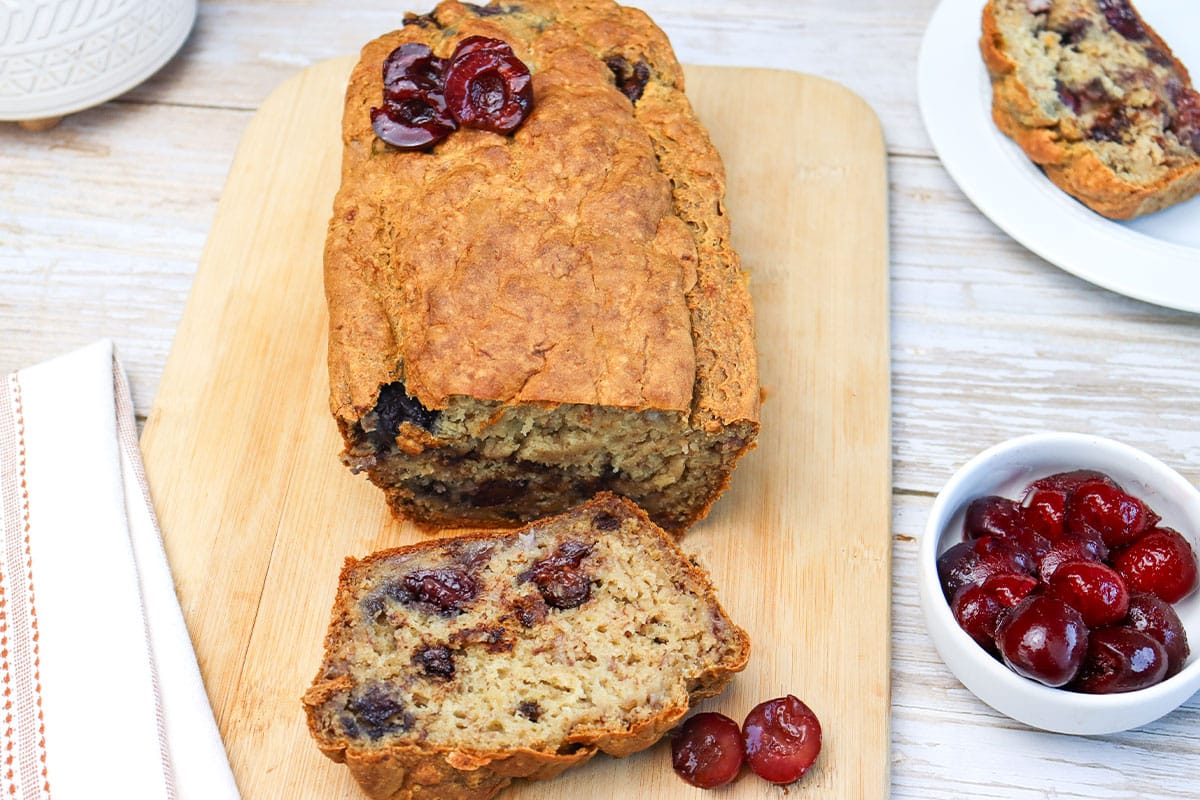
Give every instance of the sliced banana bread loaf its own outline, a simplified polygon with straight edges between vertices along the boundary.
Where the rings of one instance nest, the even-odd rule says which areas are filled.
[[[508,527],[565,510],[604,489],[632,498],[662,527],[677,533],[704,515],[757,435],[759,394],[750,299],[740,261],[730,245],[723,165],[684,93],[684,76],[665,36],[642,12],[605,0],[520,0],[481,7],[449,0],[366,46],[349,82],[343,124],[343,172],[325,247],[325,279],[330,315],[331,406],[345,442],[344,461],[383,489],[393,512],[429,527]],[[474,36],[503,40],[532,72],[533,111],[511,135],[464,127],[423,151],[402,151],[381,141],[372,127],[371,109],[383,103],[385,60],[402,44],[425,45],[441,59]]]
[[[1200,101],[1187,72],[1161,37],[1144,22],[1128,0],[990,0],[984,10],[981,48],[993,85],[993,116],[998,127],[1017,142],[1055,184],[1104,216],[1123,219],[1155,211],[1200,193]]]
[[[321,667],[304,700],[311,733],[326,756],[346,763],[366,793],[373,798],[463,800],[490,798],[515,778],[545,779],[587,760],[599,750],[621,757],[652,745],[684,715],[692,701],[717,694],[747,662],[750,641],[718,604],[708,577],[641,510],[623,498],[604,493],[581,507],[514,532],[468,535],[379,552],[359,561],[349,559],[341,575]]]

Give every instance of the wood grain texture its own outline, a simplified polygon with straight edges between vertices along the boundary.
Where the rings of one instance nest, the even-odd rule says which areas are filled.
[[[760,447],[738,469],[733,488],[682,544],[711,569],[724,603],[757,643],[750,667],[726,694],[706,704],[740,718],[760,700],[790,692],[808,699],[825,724],[825,753],[792,797],[879,797],[889,782],[890,431],[885,159],[878,121],[865,102],[836,84],[791,72],[699,68],[689,70],[689,92],[727,162],[735,242],[753,276],[762,376],[768,393]],[[338,463],[340,443],[327,409],[324,303],[320,275],[324,229],[338,175],[340,101],[351,61],[344,59],[309,68],[277,90],[254,115],[238,153],[142,440],[147,470],[184,611],[240,787],[247,799],[355,797],[347,773],[321,756],[307,736],[298,699],[315,671],[341,559],[413,540],[419,534],[387,516],[380,493]],[[673,776],[666,743],[628,760],[600,759],[550,784],[519,784],[505,796],[607,798],[628,790],[658,798],[687,797],[694,791]],[[782,97],[797,119],[820,110],[828,125],[803,130],[788,118],[750,130],[736,122],[767,97]],[[779,790],[750,778],[725,793],[730,797],[768,797]]]

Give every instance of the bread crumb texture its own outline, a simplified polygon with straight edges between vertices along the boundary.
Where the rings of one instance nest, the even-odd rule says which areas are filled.
[[[719,693],[749,657],[749,641],[718,604],[710,580],[635,505],[607,493],[581,507],[516,532],[472,535],[377,553],[360,561],[348,560],[340,580],[322,666],[304,701],[312,734],[328,757],[346,762],[369,795],[378,798],[488,798],[516,777],[547,778],[602,751],[621,757],[651,745],[679,721],[694,700]]]
[[[998,126],[1024,149],[1055,183],[1098,212],[1113,218],[1127,218],[1161,209],[1200,193],[1200,97],[1191,85],[1188,72],[1157,33],[1144,22],[1128,0],[991,0],[984,10],[981,48],[993,82],[993,116]]]

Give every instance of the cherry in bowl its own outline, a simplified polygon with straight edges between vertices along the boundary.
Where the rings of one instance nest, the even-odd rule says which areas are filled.
[[[1200,590],[1192,591],[1172,606],[1122,576],[1124,593],[1108,571],[1076,563],[1093,562],[1119,573],[1114,563],[1136,540],[1164,527],[1179,533],[1195,551],[1200,530],[1200,493],[1189,481],[1154,457],[1122,443],[1087,434],[1055,433],[1019,437],[988,449],[960,468],[943,487],[931,509],[920,548],[918,584],[926,627],[937,650],[952,673],[981,700],[1007,716],[1043,730],[1086,735],[1110,733],[1144,725],[1172,711],[1200,689],[1200,660],[1193,652],[1200,639]],[[988,641],[987,629],[1001,627],[1009,608],[995,613],[997,604],[975,592],[969,609],[977,626],[970,633],[961,628],[937,570],[939,556],[964,541],[964,521],[972,501],[991,496],[1008,499],[976,505],[973,539],[1004,533],[1021,521],[1015,509],[1041,503],[1026,546],[1047,541],[1051,547],[1035,559],[1036,594],[1048,594],[1041,571],[1068,570],[1059,579],[1060,600],[1073,594],[1070,602],[1097,601],[1087,612],[1088,631],[1120,628],[1150,637],[1152,644],[1131,633],[1105,633],[1083,645],[1083,657],[1075,669],[1076,645],[1066,671],[1076,671],[1059,689],[1018,675],[1005,665],[997,647],[985,648],[972,636]],[[1066,493],[1060,483],[1082,485],[1099,478],[1095,473],[1111,476],[1113,482],[1147,506],[1112,501],[1112,492],[1097,490],[1082,524],[1071,525],[1056,510],[1065,510]],[[1123,516],[1135,525],[1132,535],[1110,524]],[[971,580],[980,570],[959,569],[955,574]],[[1025,488],[1055,474],[1061,477],[1036,486],[1025,496]],[[1004,578],[1018,588],[1025,578]],[[1149,556],[1138,561],[1143,565],[1159,563]],[[1125,614],[1116,624],[1110,621],[1125,607]],[[1142,689],[1144,680],[1159,681]],[[986,573],[983,580],[1002,580]]]

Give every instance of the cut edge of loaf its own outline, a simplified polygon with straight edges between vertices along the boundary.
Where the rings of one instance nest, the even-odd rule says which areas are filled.
[[[538,521],[519,531],[480,532],[381,551],[360,560],[348,558],[342,570],[320,670],[303,700],[310,732],[325,756],[345,764],[370,797],[415,800],[426,797],[469,800],[489,797],[517,776],[544,780],[603,751],[619,758],[649,747],[676,725],[695,701],[718,694],[748,663],[750,640],[721,607],[710,577],[636,506],[623,498],[603,493],[584,505],[553,518]],[[409,730],[388,733],[377,746],[348,737],[329,714],[354,690],[349,665],[354,656],[352,627],[361,604],[378,595],[387,578],[399,573],[375,574],[375,570],[422,568],[460,558],[486,565],[533,547],[512,569],[540,562],[534,557],[575,538],[584,529],[591,531],[598,560],[581,562],[588,569],[602,569],[602,565],[633,564],[613,557],[621,548],[638,544],[638,565],[651,558],[671,575],[676,595],[652,598],[658,613],[689,597],[712,617],[693,623],[698,631],[708,630],[708,648],[715,648],[709,663],[676,665],[693,671],[663,677],[674,689],[659,698],[660,707],[631,707],[622,726],[599,728],[569,724],[562,738],[550,738],[539,746],[479,747],[445,740],[446,730],[422,729],[423,744],[404,739]],[[560,626],[585,624],[578,615],[554,620],[554,615],[611,613],[607,604],[586,609],[586,601],[576,609],[552,610],[534,626],[509,627],[528,638],[515,643],[517,653],[538,635],[562,635]],[[408,617],[424,613],[409,600],[408,610],[396,610],[396,641],[411,635],[425,643],[424,635],[411,634]],[[480,602],[508,596],[503,588],[514,576],[500,572],[480,593]],[[451,618],[475,630],[500,611],[489,604],[480,617]],[[390,678],[415,692],[424,691],[411,675]],[[606,604],[619,597],[615,586],[594,595]],[[469,664],[456,691],[466,691],[476,664]],[[478,653],[479,642],[471,642],[454,660]],[[616,571],[603,573],[601,584],[624,577]],[[551,698],[539,713],[549,717],[556,713]],[[597,652],[603,652],[603,637],[587,640]],[[515,696],[504,700],[489,696],[488,703],[516,703]],[[476,732],[475,742],[489,742],[488,734]],[[425,626],[438,625],[438,618],[425,616]],[[625,689],[632,699],[633,689],[646,690],[641,683]],[[628,648],[645,644],[639,637]],[[599,685],[589,691],[602,696]],[[550,719],[551,726],[568,724]],[[474,613],[468,604],[461,613]],[[494,735],[497,742],[506,730]]]

